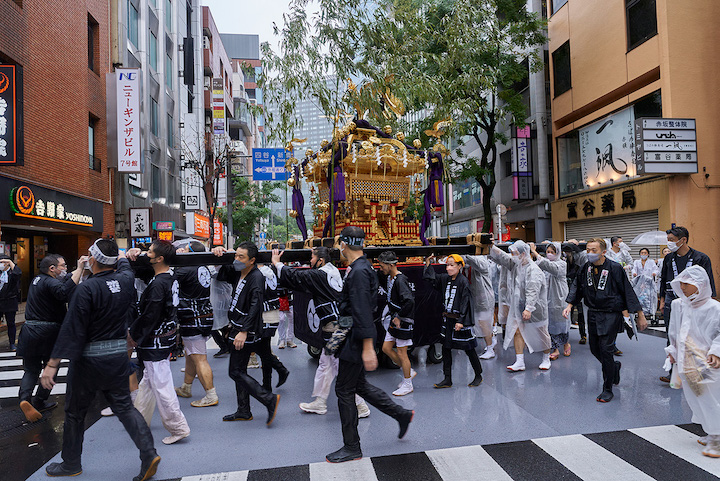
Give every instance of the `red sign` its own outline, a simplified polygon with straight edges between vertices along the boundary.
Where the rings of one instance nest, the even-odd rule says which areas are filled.
[[[159,231],[158,230],[157,235],[158,240],[164,240],[166,241],[173,242],[174,238],[173,231]]]
[[[214,232],[213,239],[213,245],[217,246],[219,245],[223,245],[223,225],[216,217],[213,222],[213,228]]]
[[[201,238],[208,239],[210,234],[209,217],[195,212],[194,221],[194,235]]]

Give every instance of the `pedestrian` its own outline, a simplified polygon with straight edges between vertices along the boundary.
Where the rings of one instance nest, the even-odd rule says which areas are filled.
[[[571,347],[569,340],[570,319],[563,316],[563,312],[569,290],[567,280],[567,263],[562,257],[561,242],[552,242],[546,245],[546,258],[538,255],[534,244],[530,244],[533,255],[536,259],[536,264],[545,274],[547,286],[548,312],[548,330],[550,335],[553,350],[550,355],[550,360],[557,360],[559,356],[559,350],[563,348],[563,354],[566,358],[571,355]]]
[[[656,279],[659,273],[657,265],[653,259],[650,259],[649,249],[643,247],[640,251],[640,259],[634,261],[632,273],[632,284],[640,303],[647,318],[653,317],[656,311],[658,299],[656,288]]]
[[[15,264],[8,255],[2,254],[0,256],[0,321],[5,320],[7,327],[7,331],[10,351],[16,351],[16,328],[15,319],[21,296],[20,290],[22,274],[20,267]]]
[[[186,419],[181,410],[175,389],[170,364],[170,356],[177,341],[177,307],[179,303],[179,285],[168,267],[175,257],[175,249],[169,241],[155,240],[146,254],[155,274],[142,294],[138,306],[138,315],[129,328],[129,335],[144,366],[143,377],[139,385],[135,404],[149,426],[156,404],[164,427],[171,433],[161,441],[165,444],[173,444],[190,435],[190,429]],[[140,248],[130,248],[127,253],[128,259],[135,261],[140,254]]]
[[[573,285],[576,281],[578,271],[586,263],[586,255],[585,251],[581,249],[576,240],[569,240],[562,248],[567,264],[567,282],[569,291],[573,289]],[[573,311],[577,312],[577,323],[580,335],[579,344],[584,345],[587,341],[586,323],[583,304],[573,307]],[[569,317],[572,320],[572,311]]]
[[[297,345],[294,341],[293,297],[291,292],[286,289],[282,289],[279,294],[280,294],[279,301],[280,300],[278,332],[279,337],[278,348],[283,350],[285,347],[292,348],[297,348]]]
[[[323,340],[327,342],[338,325],[339,311],[339,304],[343,287],[343,281],[340,272],[332,263],[329,248],[320,246],[312,249],[310,269],[293,268],[285,265],[281,262],[282,253],[277,249],[272,250],[272,262],[278,273],[278,278],[280,286],[293,290],[309,294],[312,298],[316,319],[308,319],[308,322],[317,322],[317,328],[321,331]],[[327,414],[327,401],[332,384],[338,374],[339,359],[325,352],[325,348],[321,350],[318,366],[315,372],[312,395],[315,399],[311,402],[298,404],[303,412],[321,415]],[[369,417],[370,409],[362,398],[356,395],[355,401],[359,419]]]
[[[706,447],[701,453],[709,457],[720,458],[720,382],[720,303],[711,298],[712,291],[708,274],[702,267],[696,265],[688,267],[671,282],[673,290],[679,297],[672,302],[672,317],[671,328],[668,332],[670,343],[665,350],[671,363],[675,365],[675,373],[680,379],[685,398],[693,413],[692,422],[700,424],[707,435],[698,439],[698,443]]]
[[[474,378],[467,386],[476,387],[482,383],[482,367],[476,349],[477,344],[472,331],[473,322],[472,305],[473,301],[468,280],[461,272],[464,265],[463,257],[452,253],[446,260],[446,273],[437,274],[430,263],[435,259],[433,255],[426,258],[423,279],[430,282],[435,290],[441,294],[443,305],[443,318],[441,328],[441,335],[443,339],[442,355],[443,359],[443,380],[433,386],[437,389],[448,388],[452,387],[452,350],[457,349],[465,352],[474,371]]]
[[[672,301],[679,296],[673,289],[671,282],[688,267],[696,265],[704,268],[708,275],[713,298],[717,296],[714,281],[711,260],[707,255],[690,247],[689,242],[690,233],[685,227],[677,226],[666,231],[668,247],[671,252],[664,259],[661,273],[660,288],[660,304],[659,309],[662,311],[667,333],[671,328]],[[660,377],[661,381],[669,383],[671,373]]]
[[[413,342],[414,311],[415,307],[414,294],[407,277],[397,269],[398,258],[394,251],[383,251],[378,258],[381,272],[386,276],[385,292],[387,297],[387,304],[384,313],[384,324],[387,328],[382,348],[383,352],[397,365],[401,368],[404,378],[392,394],[396,396],[408,395],[414,391],[412,380],[417,373],[412,369],[408,354],[408,347],[412,346]]]
[[[230,322],[229,338],[233,340],[229,364],[229,377],[235,382],[237,403],[237,411],[223,417],[223,421],[248,421],[253,419],[249,398],[253,397],[264,405],[269,413],[265,424],[269,427],[275,419],[280,397],[264,387],[247,373],[249,359],[252,352],[264,349],[267,345],[260,342],[263,328],[263,307],[265,287],[265,278],[256,265],[258,250],[257,245],[244,240],[235,250],[233,264],[221,266],[216,279],[232,284],[234,291],[228,314]],[[214,255],[221,256],[228,250],[220,246],[212,250]]]
[[[65,400],[65,419],[63,433],[62,462],[49,464],[45,470],[49,476],[75,476],[82,473],[81,458],[86,415],[98,391],[102,393],[140,452],[141,471],[132,481],[145,481],[154,475],[161,460],[156,451],[150,429],[140,413],[134,408],[130,397],[128,377],[132,369],[127,354],[127,325],[135,305],[134,275],[129,263],[113,240],[99,239],[90,247],[87,264],[93,275],[78,286],[71,300],[50,359],[43,372],[41,382],[45,390],[53,389],[60,359],[69,359],[68,388]]]
[[[196,376],[205,391],[205,396],[190,403],[192,407],[206,407],[218,405],[219,401],[214,385],[212,369],[207,360],[207,344],[213,328],[213,310],[210,300],[210,291],[212,278],[216,273],[214,266],[188,266],[174,268],[174,276],[178,283],[179,293],[179,302],[177,312],[180,332],[186,355],[184,381],[181,387],[175,389],[177,395],[186,398],[192,398],[192,384]],[[191,241],[184,247],[177,249],[177,253],[206,252],[205,246],[198,241]]]
[[[548,329],[548,301],[545,275],[531,259],[529,245],[522,241],[517,241],[509,247],[511,255],[504,252],[495,246],[491,249],[490,258],[509,270],[508,291],[510,307],[507,322],[507,330],[503,346],[507,350],[512,342],[516,353],[515,363],[506,367],[510,372],[525,371],[524,349],[526,345],[530,353],[542,351],[543,355],[539,370],[548,370],[552,367],[550,359],[551,341]]]
[[[403,439],[414,416],[414,411],[405,409],[393,402],[387,394],[367,381],[365,373],[376,369],[378,364],[375,349],[375,340],[377,333],[374,323],[374,314],[377,304],[378,280],[375,272],[363,251],[365,233],[360,227],[348,226],[343,229],[339,238],[339,248],[341,257],[348,263],[339,307],[340,325],[351,325],[350,331],[339,353],[339,365],[336,387],[344,445],[338,450],[325,456],[328,462],[337,463],[363,458],[358,430],[358,412],[354,395],[358,394],[369,403],[398,422],[399,426],[398,438]]]
[[[50,391],[39,385],[35,397],[31,402],[32,395],[44,365],[47,365],[67,311],[66,306],[80,280],[84,266],[81,261],[71,276],[67,276],[67,264],[62,256],[47,254],[39,263],[40,274],[31,281],[25,311],[26,321],[21,330],[18,344],[17,355],[23,358],[23,368],[24,372],[19,390],[20,408],[28,421],[36,421],[42,418],[42,412],[55,408],[58,402],[48,402]]]
[[[263,322],[262,331],[256,351],[260,356],[262,364],[262,371],[263,385],[266,390],[272,391],[272,370],[277,371],[279,378],[276,387],[279,387],[285,383],[289,375],[289,371],[278,358],[272,353],[271,344],[271,340],[278,328],[280,313],[279,309],[280,303],[277,277],[272,267],[259,264],[258,268],[265,278],[265,286],[263,306]]]
[[[595,400],[605,403],[610,402],[613,397],[612,386],[620,383],[621,363],[614,360],[615,342],[617,335],[623,328],[623,311],[638,313],[637,328],[643,331],[647,326],[647,322],[631,285],[621,265],[605,257],[606,245],[604,239],[594,238],[587,243],[587,262],[577,274],[576,281],[567,298],[568,305],[563,312],[564,317],[568,317],[573,307],[583,302],[587,305],[589,343],[592,354],[601,362],[603,377],[603,391]]]
[[[623,266],[633,266],[633,261],[629,247],[623,241],[622,237],[618,236],[614,236],[610,238],[611,244],[611,248],[607,250],[606,257],[609,259],[619,263]]]
[[[472,294],[474,323],[477,337],[482,337],[485,342],[485,349],[480,359],[491,359],[495,357],[495,348],[497,341],[493,334],[493,330],[495,295],[493,289],[491,277],[491,263],[486,256],[478,255],[466,255],[462,257],[464,262],[471,270],[472,282],[470,286]]]

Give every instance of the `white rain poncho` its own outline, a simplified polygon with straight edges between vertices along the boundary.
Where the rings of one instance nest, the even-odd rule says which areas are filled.
[[[488,260],[487,256],[473,255],[464,255],[463,259],[466,265],[471,268],[472,275],[471,280],[471,288],[473,303],[473,311],[476,337],[482,337],[487,338],[492,336],[494,312],[495,298],[491,280],[491,264]]]
[[[550,243],[555,249],[558,254],[558,259],[553,261],[543,257],[539,257],[536,263],[539,268],[545,272],[547,285],[548,313],[548,328],[550,335],[555,335],[569,333],[571,319],[563,317],[562,313],[567,304],[566,300],[568,296],[569,290],[567,279],[567,262],[560,257],[561,252],[561,244],[557,242]]]
[[[551,342],[548,330],[548,318],[547,291],[544,274],[536,264],[530,260],[530,248],[524,241],[517,241],[508,249],[519,254],[515,262],[514,257],[502,251],[496,247],[491,248],[490,259],[508,269],[508,291],[510,308],[508,313],[504,343],[505,350],[512,345],[515,332],[519,330],[530,352],[543,351],[551,349]],[[525,309],[531,312],[531,319],[527,321],[522,320],[522,314]]]
[[[712,291],[707,273],[701,266],[691,266],[686,269],[671,282],[672,288],[680,297],[673,301],[669,335],[670,345],[665,349],[676,361],[676,371],[680,378],[686,399],[693,412],[692,422],[701,424],[705,432],[710,435],[720,435],[720,370],[709,366],[707,361],[708,355],[720,356],[720,302],[711,299]],[[698,296],[692,301],[682,293],[680,283],[692,284],[698,288]]]
[[[633,274],[632,283],[633,288],[641,304],[643,311],[646,315],[654,315],[656,311],[658,296],[656,277],[660,277],[657,265],[653,259],[647,259],[643,267],[641,259],[634,262],[632,273]]]

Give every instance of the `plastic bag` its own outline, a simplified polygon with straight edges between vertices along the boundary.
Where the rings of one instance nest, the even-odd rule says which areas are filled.
[[[219,281],[213,278],[211,281],[210,292],[210,300],[213,310],[213,330],[217,330],[221,329],[229,324],[228,311],[231,303],[232,295],[232,286],[228,283],[223,281]]]

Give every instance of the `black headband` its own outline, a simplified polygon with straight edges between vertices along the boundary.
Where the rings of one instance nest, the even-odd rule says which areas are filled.
[[[353,237],[342,235],[341,235],[339,239],[341,241],[346,243],[347,245],[356,246],[362,247],[364,243],[364,237]]]

